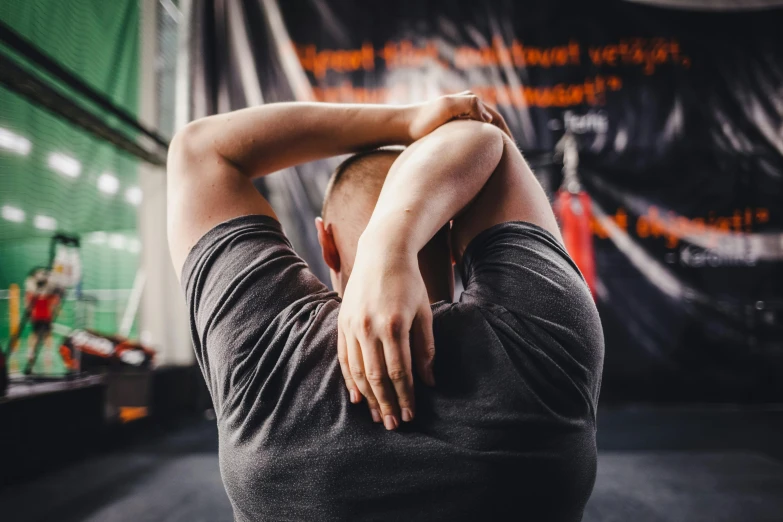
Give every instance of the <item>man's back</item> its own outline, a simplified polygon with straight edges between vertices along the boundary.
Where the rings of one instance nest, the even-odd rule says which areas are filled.
[[[338,367],[336,345],[339,298],[326,289],[294,253],[274,219],[261,216],[244,216],[219,225],[204,236],[189,254],[182,276],[188,302],[197,357],[208,383],[219,419],[221,470],[237,519],[344,520],[473,520],[478,519],[579,520],[595,478],[595,413],[603,351],[600,323],[585,283],[558,242],[541,228],[525,223],[505,223],[478,234],[465,253],[462,270],[466,288],[459,303],[439,303],[433,306],[436,347],[435,388],[416,382],[417,418],[391,433],[371,421],[365,407],[350,404]]]

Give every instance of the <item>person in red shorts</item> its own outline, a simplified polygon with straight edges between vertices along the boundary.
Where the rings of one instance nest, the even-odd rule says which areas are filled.
[[[29,310],[32,330],[28,340],[28,360],[25,370],[26,375],[31,373],[41,345],[51,348],[52,336],[52,324],[60,303],[60,292],[49,282],[49,271],[40,268],[34,270],[27,280],[25,301],[26,309]]]

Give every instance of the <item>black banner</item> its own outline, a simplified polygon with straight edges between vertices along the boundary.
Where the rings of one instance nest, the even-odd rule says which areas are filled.
[[[783,399],[783,159],[783,9],[711,12],[667,9],[619,1],[410,1],[200,0],[194,8],[192,44],[195,117],[261,103],[292,100],[347,102],[407,103],[469,88],[500,108],[527,158],[556,204],[572,254],[590,279],[607,335],[604,397],[665,400],[766,401]],[[319,162],[271,176],[260,186],[280,214],[294,245],[321,278],[327,280],[312,227],[332,162]]]

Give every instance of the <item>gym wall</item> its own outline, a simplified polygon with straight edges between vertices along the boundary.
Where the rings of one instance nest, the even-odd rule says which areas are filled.
[[[137,178],[139,160],[98,139],[5,87],[0,85],[0,206],[3,210],[0,220],[0,343],[5,347],[9,337],[9,289],[13,283],[20,287],[23,308],[25,278],[32,268],[48,264],[50,237],[58,231],[80,236],[82,268],[81,300],[76,300],[76,292],[70,292],[57,322],[60,333],[72,327],[89,327],[107,333],[115,333],[119,327],[138,268],[141,244],[137,231],[137,213],[143,197]],[[51,0],[4,1],[0,7],[0,20],[67,69],[131,114],[136,116],[139,100],[139,2],[135,0],[73,0],[66,2]],[[56,374],[64,370],[57,356],[39,359],[37,372]],[[10,363],[12,371],[19,368],[19,358],[27,352],[27,332],[22,332],[21,342]],[[59,85],[61,90],[87,108],[94,109],[91,101]],[[5,46],[2,50],[27,67],[36,67]],[[138,337],[138,324],[134,321],[130,336]],[[55,335],[55,347],[60,336]]]
[[[582,246],[571,251],[590,282],[601,314],[606,340],[603,399],[675,401],[783,401],[783,237],[783,9],[721,1],[721,10],[660,7],[617,0],[487,1],[461,0],[404,1],[194,0],[192,12],[192,99],[196,117],[268,102],[295,100],[394,103],[417,102],[445,93],[471,89],[503,112],[519,145],[563,216],[562,228]],[[332,163],[319,161],[262,182],[296,249],[326,282],[312,225]],[[578,194],[569,195],[556,149],[567,130],[578,149]]]

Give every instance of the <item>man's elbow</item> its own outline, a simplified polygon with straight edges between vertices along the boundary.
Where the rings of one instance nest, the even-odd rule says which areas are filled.
[[[204,150],[204,145],[206,128],[209,124],[203,118],[189,123],[179,130],[174,136],[169,144],[169,149],[167,161],[169,165],[180,162],[184,159],[188,159],[199,152]]]
[[[168,152],[167,165],[170,174],[193,172],[191,167],[201,159],[213,153],[213,141],[211,135],[213,126],[209,118],[202,118],[191,122],[177,132],[171,141]]]
[[[452,149],[456,145],[461,149],[470,153],[490,153],[499,157],[504,145],[503,139],[504,133],[499,129],[491,124],[468,120],[456,120],[441,126],[442,132],[440,136],[442,145]]]
[[[504,139],[505,135],[503,131],[496,126],[486,123],[481,123],[479,132],[477,134],[477,139],[479,140],[478,147],[481,148],[486,149],[499,157],[502,153],[504,146]]]

